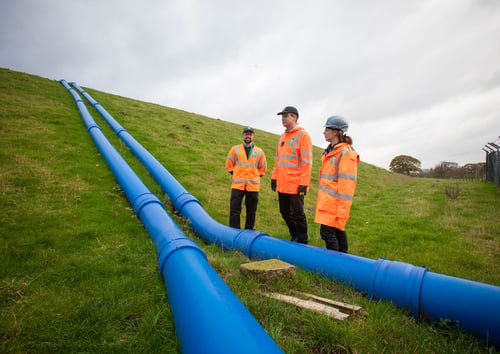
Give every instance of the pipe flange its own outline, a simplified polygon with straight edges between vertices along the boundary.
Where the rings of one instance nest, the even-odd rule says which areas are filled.
[[[186,192],[177,196],[172,202],[173,205],[176,211],[177,210],[181,215],[185,215],[182,211],[183,207],[188,203],[191,202],[195,202],[199,204],[201,207],[201,204],[198,199],[197,199],[191,194]]]
[[[141,211],[144,206],[150,203],[159,203],[164,210],[164,206],[161,202],[154,194],[150,193],[143,193],[136,197],[132,203],[132,206],[138,216],[140,216]]]
[[[186,248],[190,248],[195,250],[202,254],[203,258],[208,259],[208,258],[201,248],[193,241],[187,238],[183,237],[184,238],[180,238],[174,239],[166,243],[158,253],[158,264],[161,275],[163,278],[163,272],[164,266],[168,258],[176,251],[180,249]]]
[[[233,242],[233,249],[237,249],[247,256],[251,258],[251,249],[254,242],[260,237],[266,234],[253,230],[245,229],[240,232],[234,237]]]

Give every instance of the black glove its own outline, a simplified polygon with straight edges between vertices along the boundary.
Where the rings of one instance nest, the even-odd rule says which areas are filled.
[[[298,191],[297,191],[300,196],[305,196],[307,193],[307,186],[301,185],[298,187]]]
[[[271,182],[271,188],[274,192],[276,191],[277,181],[274,179],[272,179]]]

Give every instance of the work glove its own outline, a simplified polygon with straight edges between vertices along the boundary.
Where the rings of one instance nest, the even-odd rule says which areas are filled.
[[[300,196],[305,196],[307,193],[307,186],[301,185],[298,187],[298,191],[297,191]]]
[[[271,182],[271,187],[272,191],[276,192],[274,191],[276,191],[277,181],[274,179],[272,179]]]

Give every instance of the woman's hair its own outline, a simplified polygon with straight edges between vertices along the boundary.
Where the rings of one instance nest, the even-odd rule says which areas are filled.
[[[328,129],[339,132],[338,136],[339,138],[339,142],[346,142],[350,145],[352,145],[353,141],[351,137],[347,135],[341,130],[335,129],[328,127],[326,128]]]
[[[340,140],[342,142],[346,142],[350,145],[352,145],[353,141],[351,137],[347,135],[343,132],[341,133],[343,134],[339,134]]]

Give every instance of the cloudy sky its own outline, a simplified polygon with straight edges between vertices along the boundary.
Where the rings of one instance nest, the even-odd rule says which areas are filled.
[[[435,167],[441,160],[461,163],[485,161],[484,144],[499,141],[500,132],[500,0],[311,0],[307,1],[255,0],[105,0],[3,0],[0,4],[0,66],[53,79],[64,79],[98,90],[181,109],[279,134],[284,130],[276,113],[287,105],[296,105],[300,114],[299,123],[310,132],[315,146],[325,147],[322,126],[328,117],[335,114],[344,116],[350,123],[349,133],[363,161],[386,169],[395,156],[405,154],[420,159],[424,168]]]

